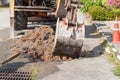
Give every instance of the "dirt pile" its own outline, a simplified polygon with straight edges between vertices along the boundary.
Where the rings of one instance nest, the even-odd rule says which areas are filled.
[[[55,35],[55,31],[50,27],[37,27],[33,30],[31,30],[25,33],[25,35],[20,38],[11,49],[13,54],[14,52],[15,54],[17,53],[24,54],[30,57],[30,56],[36,59],[39,59],[43,61],[47,61],[51,60],[58,61],[62,60],[64,61],[68,60],[72,60],[71,56],[69,56],[65,54],[62,53],[62,54],[58,52],[53,54],[54,40]]]
[[[13,49],[11,49],[13,53],[22,53],[22,54],[24,53],[29,55],[33,57],[34,58],[38,58],[42,60],[50,60],[52,56],[52,51],[54,43],[54,38],[55,34],[54,30],[50,27],[37,27],[33,30],[29,30],[31,31],[26,32],[24,36],[20,38],[12,48]]]

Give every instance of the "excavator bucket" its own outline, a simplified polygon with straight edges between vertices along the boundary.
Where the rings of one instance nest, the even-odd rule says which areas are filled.
[[[55,40],[55,44],[54,47],[55,45],[54,51],[56,52],[68,54],[72,54],[77,56],[78,58],[81,51],[83,44],[83,38],[81,36],[83,33],[77,24],[78,23],[74,24],[70,24],[67,19],[67,22],[63,21],[63,22],[58,19],[60,18],[57,19],[56,30]],[[65,22],[66,24],[67,25],[64,24]]]

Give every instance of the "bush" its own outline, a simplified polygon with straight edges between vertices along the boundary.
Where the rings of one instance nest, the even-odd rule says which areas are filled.
[[[102,6],[102,0],[80,0],[80,3],[84,5],[81,9],[81,10],[83,13],[88,12],[88,8],[94,5],[98,6]]]
[[[107,9],[111,10],[114,15],[119,16],[120,14],[120,0],[103,0],[103,3],[106,8]]]
[[[83,4],[90,2],[92,1],[90,0],[80,0],[80,3]]]
[[[108,10],[103,7],[99,6],[91,6],[88,10],[88,12],[92,17],[93,20],[102,20],[100,21],[107,20],[114,20],[116,16],[118,16],[120,20],[119,14],[120,16],[120,10],[118,11]]]
[[[93,20],[105,20],[105,9],[100,6],[91,6],[88,10],[88,12],[92,17]]]
[[[88,12],[89,7],[93,5],[93,2],[87,2],[89,3],[85,3],[83,7],[81,9],[82,12],[84,13]]]
[[[120,8],[120,0],[107,0],[105,4],[106,4],[107,7],[114,8]]]
[[[95,0],[96,7],[97,6],[104,6],[102,4],[102,0]]]
[[[108,0],[102,0],[102,5],[105,6],[106,6],[106,4]]]
[[[80,3],[83,4],[83,8],[82,6],[81,10],[83,13],[87,13],[87,11],[90,15],[91,14],[93,20],[102,20],[100,21],[105,20],[114,20],[117,15],[120,20],[120,15],[119,17],[120,13],[120,9],[118,8],[114,8],[114,7],[115,3],[113,2],[112,3],[111,5],[108,6],[108,4],[107,6],[108,1],[114,1],[115,0],[80,0]],[[119,4],[118,2],[116,5]],[[113,3],[114,3],[114,5],[112,5]],[[112,6],[112,8],[110,7],[111,6]]]
[[[114,10],[113,8],[112,12],[113,11],[115,16],[118,16],[119,20],[120,18],[120,9],[116,9]]]
[[[114,12],[112,11],[108,11],[108,9],[105,13],[105,15],[106,19],[104,20],[114,20],[115,18],[116,17]]]

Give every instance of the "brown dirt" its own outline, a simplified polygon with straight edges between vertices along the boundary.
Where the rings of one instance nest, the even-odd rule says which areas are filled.
[[[23,53],[21,54],[25,53],[33,57],[34,58],[36,58],[47,61],[51,59],[52,55],[52,51],[54,43],[54,30],[50,27],[38,27],[33,30],[29,30],[31,31],[26,32],[24,36],[20,38],[12,48],[13,49],[11,49],[13,53]]]
[[[59,61],[64,60],[62,61],[70,60],[68,61],[72,60],[72,57],[69,55],[61,53],[54,53],[53,55],[53,50],[54,40],[55,34],[54,30],[50,27],[49,27],[43,26],[45,27],[37,27],[33,30],[31,30],[25,33],[25,35],[18,40],[15,45],[11,47],[12,54],[13,53],[17,54],[15,53],[26,54],[28,56],[30,56],[36,59],[39,59],[43,61],[51,61],[49,60]]]

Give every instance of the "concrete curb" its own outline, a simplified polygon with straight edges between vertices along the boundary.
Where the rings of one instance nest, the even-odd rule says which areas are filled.
[[[106,40],[108,44],[112,47],[112,49],[116,56],[118,60],[120,60],[120,56],[119,52],[111,43],[106,37],[105,39],[105,34],[102,32],[103,31],[98,28],[100,26],[98,25],[94,22],[93,23],[97,29],[102,35],[104,38],[104,40]]]

